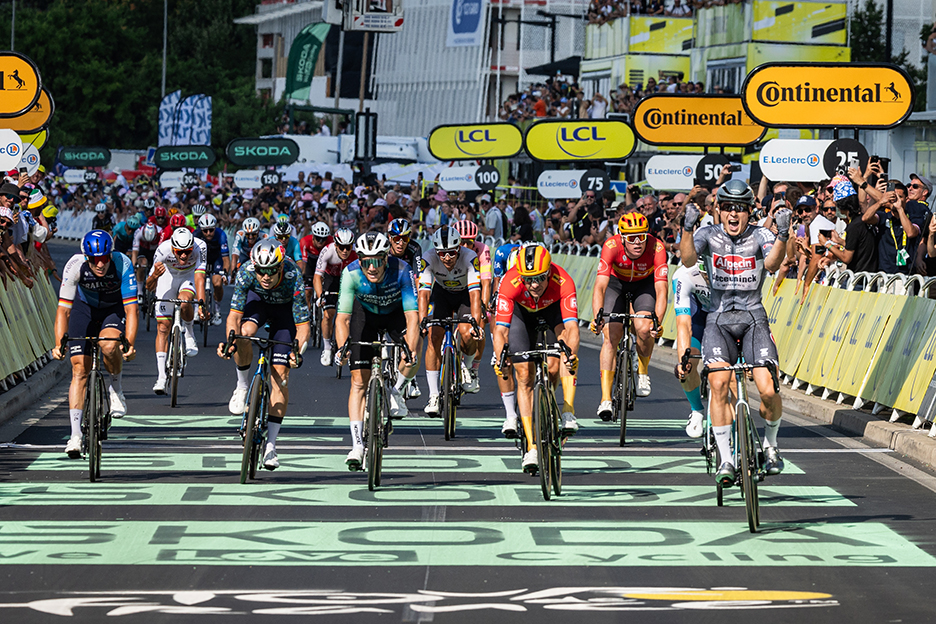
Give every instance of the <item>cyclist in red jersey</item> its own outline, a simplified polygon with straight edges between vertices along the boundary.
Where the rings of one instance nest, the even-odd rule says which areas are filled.
[[[603,308],[606,313],[655,313],[661,324],[668,304],[668,268],[666,250],[658,239],[648,234],[649,225],[645,216],[638,212],[623,214],[618,223],[618,233],[606,241],[603,246],[593,292],[593,310],[597,311]],[[611,398],[617,347],[623,335],[624,328],[621,322],[604,323],[603,319],[595,319],[590,326],[594,333],[603,332],[603,342],[600,357],[602,399],[598,409],[598,417],[604,421],[612,420]],[[648,319],[634,319],[638,358],[638,373],[637,396],[644,397],[650,395],[649,363],[657,333],[652,331],[652,322]],[[633,295],[632,310],[624,310],[626,293]]]
[[[560,368],[558,358],[549,358],[549,372],[553,384],[557,375],[561,378],[563,393],[562,426],[564,435],[573,435],[579,429],[574,414],[574,403],[579,341],[578,314],[575,284],[567,272],[557,265],[552,264],[549,252],[542,245],[531,245],[520,249],[514,266],[504,276],[499,285],[493,342],[498,363],[506,343],[511,351],[516,352],[530,350],[535,344],[536,329],[542,319],[549,327],[547,339],[550,343],[560,338],[572,350],[572,358],[565,358],[564,366]],[[534,376],[533,364],[524,358],[512,364],[517,376],[517,402],[528,445],[522,461],[523,471],[531,472],[538,465],[532,427],[532,412]],[[495,372],[500,376],[499,366],[495,364]]]
[[[311,306],[314,290],[314,278],[318,257],[327,245],[333,242],[329,226],[322,222],[316,222],[311,229],[311,234],[304,237],[300,240],[300,253],[305,266],[304,276],[305,292],[307,304]]]
[[[178,213],[169,217],[168,226],[164,228],[160,233],[160,238],[159,240],[160,244],[170,239],[176,228],[185,228],[194,234],[194,229],[187,225],[185,216],[180,213]]]

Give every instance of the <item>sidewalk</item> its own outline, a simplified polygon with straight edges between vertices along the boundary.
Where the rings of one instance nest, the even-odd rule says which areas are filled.
[[[13,418],[21,411],[31,406],[47,395],[51,389],[68,378],[71,372],[70,367],[66,361],[59,361],[53,360],[31,376],[8,391],[0,394],[0,426]]]

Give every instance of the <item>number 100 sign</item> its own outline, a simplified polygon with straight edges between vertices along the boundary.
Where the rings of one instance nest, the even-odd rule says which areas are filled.
[[[41,78],[35,65],[29,58],[14,52],[1,52],[0,57],[0,118],[16,117],[32,108],[39,98],[41,90]]]

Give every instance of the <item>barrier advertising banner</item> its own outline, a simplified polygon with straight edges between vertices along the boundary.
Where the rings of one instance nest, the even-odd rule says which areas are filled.
[[[452,0],[447,32],[446,47],[476,47],[480,45],[483,37],[484,25],[484,0]]]
[[[828,178],[823,163],[823,157],[833,140],[808,140],[774,139],[767,142],[761,150],[759,160],[761,170],[768,179],[775,180],[794,180],[806,182],[818,182]]]

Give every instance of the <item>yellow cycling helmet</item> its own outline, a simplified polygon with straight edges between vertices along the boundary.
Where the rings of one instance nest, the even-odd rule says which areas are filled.
[[[549,251],[544,247],[540,245],[531,245],[520,248],[515,262],[519,273],[523,277],[529,277],[543,274],[549,270],[551,265],[551,257]]]
[[[649,229],[648,219],[641,212],[630,212],[622,215],[618,223],[618,233],[622,235],[646,233]]]

